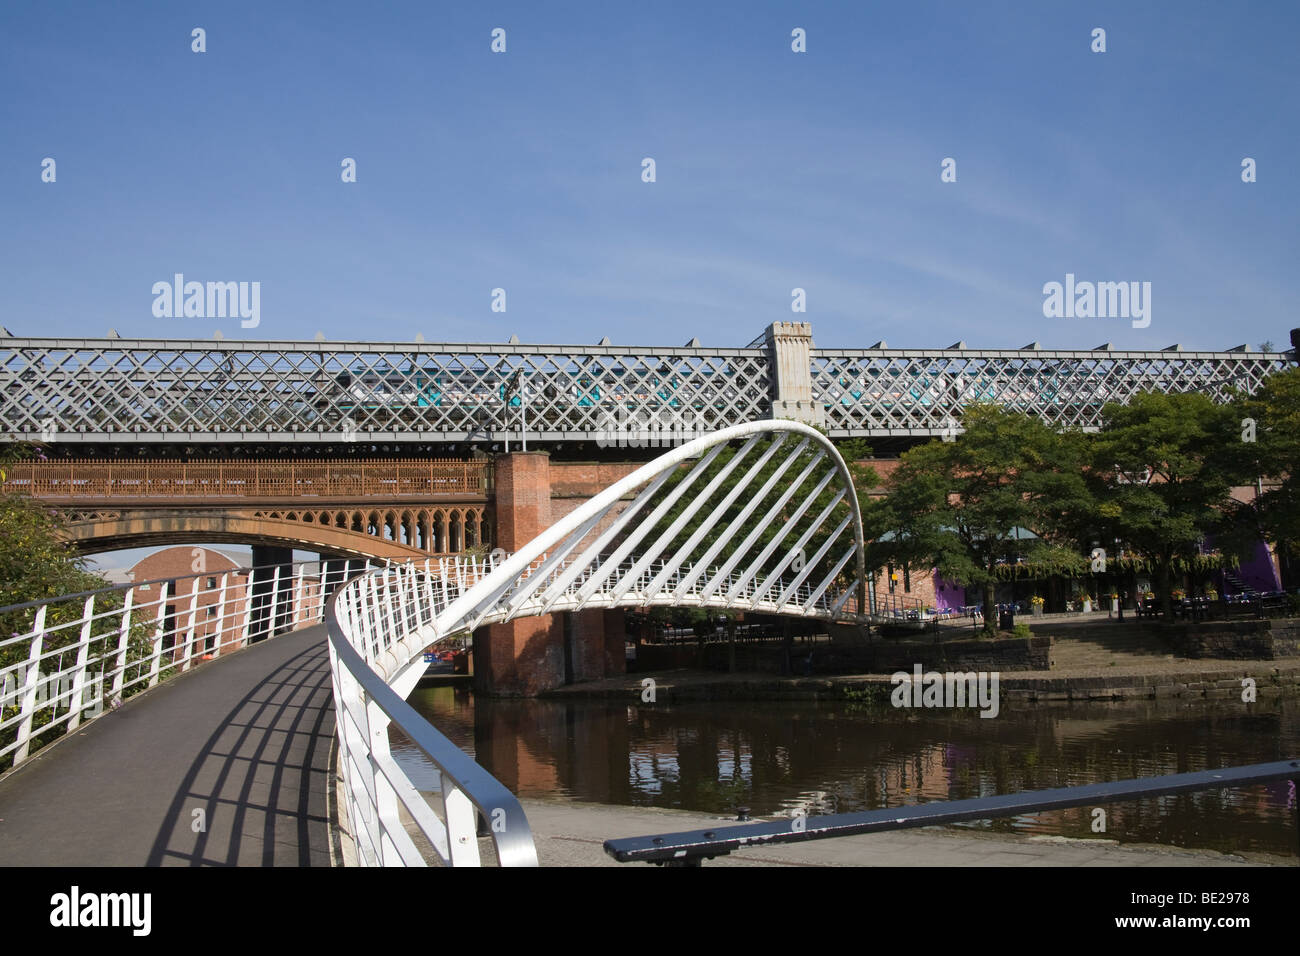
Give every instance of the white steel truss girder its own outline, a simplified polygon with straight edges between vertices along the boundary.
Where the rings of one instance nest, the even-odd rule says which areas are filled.
[[[676,549],[676,554],[650,583],[643,594],[647,598],[652,598],[661,588],[665,580],[679,568],[684,560],[689,556],[722,516],[770,460],[786,439],[786,434],[778,433],[767,449],[739,481],[735,483],[720,503],[712,507],[708,515],[685,543]],[[692,512],[709,503],[705,495],[701,495],[697,506]],[[687,587],[684,580],[677,590],[678,594]],[[702,561],[698,573],[703,573],[704,567]]]
[[[639,579],[642,573],[662,557],[668,544],[672,542],[700,509],[710,501],[711,497],[755,446],[762,434],[754,434],[737,454],[720,469],[718,473],[660,536],[636,563],[622,581],[615,585],[612,594],[614,600],[620,599]],[[680,553],[666,563],[661,575],[675,569],[685,555]],[[648,593],[643,592],[643,598],[653,597],[653,580],[647,587]]]
[[[203,341],[0,337],[0,430],[20,440],[39,440],[49,422],[61,442],[231,443],[264,442],[316,443],[385,438],[394,440],[493,441],[519,436],[536,440],[585,441],[637,435],[636,442],[692,435],[770,416],[779,384],[768,348],[646,348],[603,346]],[[1268,376],[1287,367],[1292,353],[1253,352],[811,349],[807,376],[831,435],[930,436],[971,402],[990,401],[1035,415],[1055,427],[1099,428],[1104,403],[1128,401],[1137,391],[1202,392],[1223,403],[1235,388],[1252,395]]]
[[[716,571],[682,568],[682,559],[691,549],[667,550],[696,516],[705,514],[706,535],[779,454],[778,449],[792,432],[802,440],[767,481],[759,501],[811,446],[817,451],[792,488],[804,485],[824,458],[832,464],[793,513],[785,517],[778,539],[766,549],[769,555],[795,529],[802,531],[796,545],[764,583],[763,594],[780,582],[784,591],[800,594],[798,603],[782,604],[787,614],[833,615],[825,592],[841,574],[848,558],[826,578],[825,584],[811,593],[803,582],[851,527],[852,555],[857,555],[855,587],[864,579],[860,514],[848,469],[829,441],[814,429],[796,422],[764,421],[737,426],[695,440],[670,451],[606,489],[533,540],[526,548],[500,561],[440,604],[432,625],[422,628],[422,635],[440,638],[479,624],[558,609],[569,610],[662,600],[632,589],[656,581],[656,592],[669,587],[672,601],[741,608],[750,604],[750,594],[737,601],[743,587],[724,596],[701,592],[715,581]],[[809,564],[800,567],[792,589],[785,569],[814,533],[835,529]],[[733,517],[720,539],[725,547],[708,549],[715,557],[744,542],[754,543],[753,532]],[[744,442],[701,489],[694,490],[722,450],[736,439]],[[808,527],[801,527],[809,508],[834,480],[829,503]],[[772,440],[748,467],[741,469],[763,435]],[[642,546],[680,503],[680,514],[646,546]],[[581,545],[605,517],[611,524],[589,544]],[[633,502],[616,515],[612,510],[634,491]],[[790,496],[784,493],[766,518],[778,513]],[[414,598],[429,591],[412,585],[404,592]],[[740,509],[751,520],[759,512],[750,504]],[[703,535],[694,535],[693,549],[705,540]],[[674,485],[665,484],[669,475],[681,476]],[[837,507],[847,512],[831,519]]]
[[[726,599],[728,603],[739,600],[739,594],[760,571],[764,562],[768,559],[834,477],[834,471],[828,471],[817,484],[794,513],[789,516],[779,531],[752,562],[729,592]],[[793,551],[789,556],[793,559]]]
[[[795,544],[779,562],[776,567],[756,590],[751,605],[756,608],[764,596],[777,582],[780,576],[802,553],[804,548],[812,537],[820,528],[846,493],[845,489],[840,489],[829,504],[825,507],[818,517],[800,536]],[[802,573],[806,573],[811,564],[805,561]]]
[[[701,598],[706,599],[720,586],[738,563],[749,554],[752,547],[762,533],[776,518],[784,507],[826,457],[824,450],[818,449],[816,453],[793,482],[788,485],[783,493],[723,564],[701,593]]]
[[[683,580],[675,592],[675,598],[679,599],[709,567],[710,563],[727,544],[733,541],[735,534],[749,519],[753,513],[788,469],[808,447],[808,440],[804,439],[777,468],[755,495],[751,496],[750,501],[721,533],[710,547],[701,557],[696,567]],[[729,567],[718,568],[718,580],[730,571]],[[764,523],[760,522],[752,532],[755,536],[762,531]],[[723,505],[719,512],[727,507],[729,503]]]

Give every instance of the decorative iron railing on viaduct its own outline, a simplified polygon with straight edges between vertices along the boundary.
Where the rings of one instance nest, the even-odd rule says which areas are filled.
[[[1099,427],[1102,406],[1145,390],[1202,392],[1224,402],[1235,389],[1248,393],[1295,358],[1293,353],[1222,352],[1088,350],[971,350],[962,343],[948,349],[816,349],[808,323],[777,323],[744,348],[586,346],[192,340],[0,338],[0,431],[22,440],[67,443],[333,443],[355,441],[607,441],[614,433],[640,427],[691,437],[747,421],[786,417],[826,427],[832,437],[923,438],[944,434],[965,404],[988,400],[1028,412],[1055,426]]]
[[[427,500],[445,497],[488,500],[491,490],[491,469],[486,459],[468,461],[427,459],[290,461],[274,460],[202,460],[194,462],[132,459],[120,461],[88,459],[25,460],[8,465],[0,489],[47,500],[65,501],[119,499],[222,501],[231,499],[340,500]]]

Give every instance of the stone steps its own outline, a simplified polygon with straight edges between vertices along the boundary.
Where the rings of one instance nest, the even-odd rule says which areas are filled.
[[[1035,633],[1050,634],[1054,640],[1051,655],[1053,669],[1066,669],[1119,666],[1130,664],[1148,664],[1174,659],[1174,655],[1158,636],[1134,625],[1092,623],[1063,626],[1045,625],[1035,629]]]

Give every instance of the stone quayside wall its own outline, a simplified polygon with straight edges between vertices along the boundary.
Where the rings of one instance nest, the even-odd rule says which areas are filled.
[[[947,641],[899,641],[873,637],[870,645],[837,643],[814,645],[812,669],[817,674],[851,674],[891,672],[902,669],[910,671],[917,662],[928,670],[1024,671],[1048,669],[1051,640],[1047,637]],[[694,642],[671,645],[640,645],[636,667],[638,672],[702,666],[700,651]],[[770,644],[759,648],[739,643],[736,648],[737,668],[749,671],[779,673],[784,659],[780,645]],[[728,645],[714,641],[704,647],[702,665],[706,670],[726,671],[728,667]],[[795,673],[804,673],[809,645],[795,643],[790,656]]]
[[[925,671],[999,671],[1003,705],[1028,703],[1174,699],[1201,700],[1241,700],[1243,676],[1254,677],[1259,699],[1300,695],[1300,619],[1146,626],[1153,640],[1162,640],[1180,657],[1244,661],[1240,671],[1200,670],[1190,661],[1151,673],[1120,673],[1091,676],[1049,676],[1051,638],[949,641],[895,641],[877,638],[868,646],[816,646],[813,665],[818,673],[860,674],[874,652],[873,675],[887,675],[900,670],[910,672],[918,662]],[[660,675],[659,700],[776,699],[842,700],[847,697],[886,704],[892,687],[888,676],[770,677],[720,678],[713,682],[699,674],[678,685],[670,675]],[[670,647],[642,647],[637,670],[643,672],[699,665],[699,651],[693,644]],[[639,694],[640,688],[607,686],[598,688],[571,687],[565,692],[618,699]],[[727,645],[713,643],[705,648],[705,662],[713,670],[727,669]],[[808,646],[795,644],[791,657],[796,675],[803,670]],[[773,648],[763,655],[763,669],[774,672],[780,667],[781,653]],[[737,647],[737,664],[746,656]]]
[[[1255,678],[1258,700],[1300,696],[1300,662],[1280,665],[1245,665],[1239,675],[1221,671],[1187,671],[1071,678],[1005,674],[1000,678],[1000,696],[1003,708],[1024,704],[1128,700],[1133,701],[1170,699],[1240,701],[1243,675]],[[799,678],[779,677],[724,677],[712,680],[695,675],[678,684],[672,674],[656,674],[657,703],[729,700],[789,700],[842,701],[846,698],[888,706],[893,687],[888,676]],[[643,687],[630,681],[620,685],[575,685],[540,695],[547,696],[640,701]]]

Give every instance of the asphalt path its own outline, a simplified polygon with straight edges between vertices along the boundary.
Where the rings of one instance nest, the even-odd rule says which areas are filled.
[[[329,664],[323,627],[315,626],[273,638],[200,665],[128,701],[43,750],[0,781],[0,866],[270,865],[330,865],[327,790],[334,719]]]

